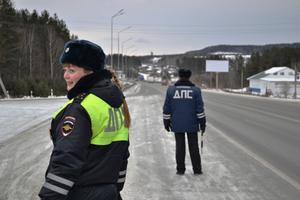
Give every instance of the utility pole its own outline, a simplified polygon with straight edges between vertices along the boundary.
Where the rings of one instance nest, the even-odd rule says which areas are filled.
[[[124,74],[125,74],[124,62],[125,62],[123,50],[124,50],[124,44],[129,41],[133,39],[132,38],[128,38],[128,39],[122,42],[121,47],[121,52],[122,56],[121,59],[121,63],[122,67],[121,68]]]
[[[244,62],[242,62],[241,67],[241,91],[243,94],[243,90],[244,86],[243,84],[244,80]]]
[[[127,27],[123,29],[118,32],[118,57],[117,62],[118,60],[117,65],[117,70],[120,70],[120,33],[129,29],[130,28],[132,27],[130,26]]]
[[[219,87],[219,76],[218,72],[214,72],[216,73],[216,88],[218,91]]]
[[[297,68],[297,64],[299,63],[295,62],[294,63],[294,70],[295,72],[294,71],[295,75],[294,84],[295,82],[294,87],[294,99],[297,99],[297,74],[298,76]]]
[[[244,80],[243,75],[243,66],[242,68],[241,71],[242,69],[241,74],[241,89],[243,92],[243,78]]]

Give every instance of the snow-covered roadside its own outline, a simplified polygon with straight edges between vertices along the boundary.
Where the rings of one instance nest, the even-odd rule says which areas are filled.
[[[5,140],[28,129],[33,127],[41,123],[46,120],[50,119],[53,112],[61,106],[68,100],[60,97],[58,98],[43,98],[21,99],[8,99],[0,101],[0,143]]]
[[[50,97],[46,98],[40,97],[29,98],[31,97],[17,98],[0,99],[0,143],[7,139],[12,137],[23,132],[28,129],[32,128],[41,123],[45,121],[50,120],[52,113],[55,111],[67,101],[66,96]],[[133,82],[125,82],[124,85],[125,95],[128,96],[132,95],[138,91],[140,87]]]

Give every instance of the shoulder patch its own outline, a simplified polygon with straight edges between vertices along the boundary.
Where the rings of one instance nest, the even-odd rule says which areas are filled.
[[[61,130],[61,132],[63,136],[67,136],[67,135],[71,134],[74,128],[76,120],[76,118],[70,116],[66,116],[63,120],[63,124]]]

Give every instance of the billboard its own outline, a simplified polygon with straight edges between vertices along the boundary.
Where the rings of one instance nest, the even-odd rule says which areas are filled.
[[[228,72],[229,70],[229,61],[227,60],[206,60],[206,72]]]

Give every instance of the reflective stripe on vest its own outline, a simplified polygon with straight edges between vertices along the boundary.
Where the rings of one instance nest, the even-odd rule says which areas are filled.
[[[128,128],[124,127],[124,120],[123,107],[117,108],[112,107],[100,98],[93,94],[89,94],[81,103],[81,104],[90,116],[92,129],[92,133],[91,144],[98,145],[107,145],[117,141],[128,141]],[[74,101],[72,100],[68,101],[63,107],[53,114],[53,119],[68,105]]]

